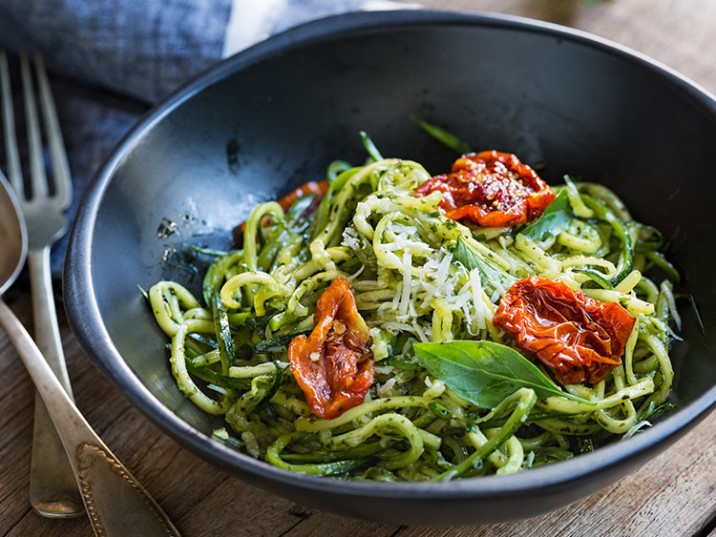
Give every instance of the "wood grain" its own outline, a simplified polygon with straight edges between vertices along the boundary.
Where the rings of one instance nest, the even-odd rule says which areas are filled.
[[[487,537],[560,535],[565,536],[677,536],[716,537],[716,413],[712,413],[701,424],[659,457],[624,479],[590,497],[550,513],[515,523],[453,528],[408,527],[368,522],[310,509],[265,492],[230,477],[187,452],[140,414],[127,399],[104,379],[81,352],[60,311],[63,339],[78,407],[112,449],[166,509],[187,537],[227,535],[282,537],[334,536],[419,537]],[[633,0],[625,1],[553,0],[428,0],[422,3],[428,8],[473,11],[492,11],[536,18],[581,29],[615,41],[651,57],[695,80],[711,92],[716,92],[716,3],[712,0]],[[0,397],[0,535],[21,537],[39,535],[46,537],[93,535],[86,519],[50,520],[42,518],[30,510],[27,491],[30,453],[33,388],[17,356],[0,333],[0,371],[5,387]],[[6,300],[26,324],[31,327],[29,292],[22,286],[12,290]]]
[[[426,0],[421,3],[427,8],[477,12],[493,12],[534,18],[586,31],[632,49],[662,63],[699,83],[712,93],[716,93],[716,75],[714,71],[716,56],[716,7],[712,0],[691,0],[684,2],[669,0],[608,0],[604,1],[594,0]]]

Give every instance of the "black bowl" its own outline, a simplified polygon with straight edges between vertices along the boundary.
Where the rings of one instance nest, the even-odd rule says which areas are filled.
[[[217,65],[158,105],[126,136],[97,175],[85,197],[72,232],[65,273],[65,301],[72,328],[91,359],[125,395],[165,431],[201,457],[245,479],[301,503],[346,514],[390,522],[454,524],[505,520],[530,516],[571,502],[615,481],[671,444],[716,405],[716,330],[716,288],[711,277],[716,247],[716,227],[711,214],[716,185],[712,178],[716,128],[716,101],[693,83],[642,56],[583,33],[543,23],[501,16],[414,11],[340,16],[309,24],[279,35]],[[702,331],[692,310],[684,310],[683,340],[673,351],[678,373],[675,390],[679,411],[635,437],[562,463],[517,474],[437,483],[374,484],[291,474],[222,446],[208,437],[218,422],[198,410],[179,393],[168,369],[165,342],[138,290],[168,276],[196,288],[201,276],[181,258],[184,244],[228,247],[231,230],[258,200],[272,199],[293,184],[323,176],[327,164],[336,157],[359,163],[365,157],[357,132],[367,130],[384,155],[417,159],[434,172],[446,170],[454,156],[415,127],[410,117],[422,117],[444,125],[479,149],[493,148],[516,153],[525,161],[547,163],[543,175],[553,183],[569,172],[610,186],[623,197],[638,219],[657,226],[672,240],[669,253],[687,277],[683,290],[694,293],[708,331]]]

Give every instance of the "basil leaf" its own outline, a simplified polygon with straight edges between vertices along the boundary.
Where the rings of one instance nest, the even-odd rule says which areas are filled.
[[[555,396],[562,397],[588,404],[593,402],[572,395],[562,390],[533,364],[514,349],[494,342],[481,340],[456,340],[442,343],[415,343],[414,349],[422,364],[432,376],[442,381],[455,393],[467,401],[483,408],[493,408],[506,398],[521,388],[533,389],[540,399]]]
[[[503,291],[509,288],[517,280],[513,276],[496,266],[489,260],[474,250],[460,237],[458,237],[453,254],[454,259],[462,264],[468,270],[478,269],[481,279],[484,284],[491,282],[497,282],[502,287]]]
[[[458,237],[453,254],[454,259],[460,262],[466,269],[471,270],[482,267],[479,259],[478,261],[477,255],[465,242],[461,237]]]
[[[540,217],[523,228],[521,232],[525,236],[535,242],[541,242],[556,236],[561,232],[570,226],[574,218],[566,189],[562,189],[557,195]]]

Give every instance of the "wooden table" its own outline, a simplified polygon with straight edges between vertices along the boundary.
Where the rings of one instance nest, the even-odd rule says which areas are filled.
[[[101,436],[166,509],[185,536],[236,535],[275,536],[283,537],[360,535],[414,537],[586,535],[593,536],[683,536],[716,537],[716,413],[650,464],[597,494],[556,511],[524,521],[506,524],[435,529],[372,523],[310,509],[252,487],[230,477],[195,457],[161,432],[104,379],[84,356],[60,312],[61,328],[78,407]],[[610,1],[570,0],[427,0],[422,3],[430,8],[493,11],[533,17],[583,29],[618,42],[650,56],[693,79],[716,94],[716,0],[632,0]],[[5,385],[0,395],[0,535],[17,536],[88,536],[93,534],[86,518],[67,520],[45,520],[31,510],[28,500],[28,477],[30,456],[33,386],[5,336],[0,333],[0,375]],[[31,326],[30,296],[26,287],[16,286],[5,299],[26,325]]]

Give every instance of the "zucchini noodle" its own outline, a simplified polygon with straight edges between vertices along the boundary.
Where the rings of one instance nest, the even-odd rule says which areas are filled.
[[[170,367],[180,391],[204,412],[225,417],[213,438],[288,471],[361,480],[394,481],[440,480],[494,474],[509,474],[572,457],[641,430],[667,401],[674,375],[668,351],[679,321],[672,282],[659,269],[671,267],[660,252],[659,232],[635,222],[621,200],[604,186],[566,180],[566,185],[553,187],[568,203],[569,221],[554,232],[537,237],[525,232],[526,227],[482,229],[445,218],[439,207],[441,192],[416,198],[415,192],[431,175],[417,162],[381,158],[376,149],[366,165],[353,167],[341,161],[329,166],[329,188],[314,211],[306,213],[307,199],[300,198],[288,209],[273,201],[256,205],[245,223],[242,248],[214,256],[204,278],[201,301],[179,283],[161,280],[147,294],[157,324],[170,340]],[[564,386],[571,398],[556,396],[539,399],[534,389],[519,388],[493,408],[481,408],[461,398],[440,379],[430,376],[412,350],[415,343],[460,340],[488,340],[514,347],[514,341],[491,323],[501,297],[514,281],[533,275],[556,280],[597,300],[622,304],[636,320],[620,364],[597,384]],[[311,331],[318,297],[340,275],[349,279],[358,310],[370,329],[376,379],[364,402],[329,420],[313,415],[290,369],[287,348],[293,338]],[[472,268],[461,260],[459,248],[468,248],[479,266]],[[548,377],[551,371],[534,362]]]

